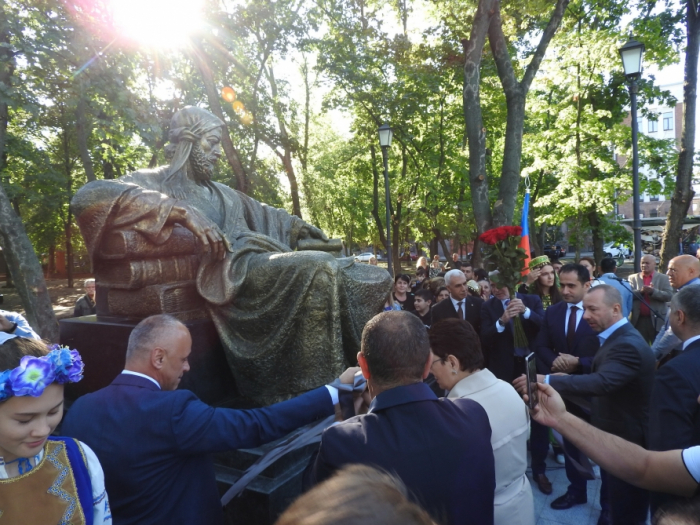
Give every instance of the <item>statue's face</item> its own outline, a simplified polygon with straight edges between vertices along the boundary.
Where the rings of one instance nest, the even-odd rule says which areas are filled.
[[[221,128],[216,128],[203,136],[198,143],[194,143],[190,158],[191,164],[194,170],[195,179],[200,180],[210,180],[213,172],[214,166],[221,156],[221,140],[222,132]]]

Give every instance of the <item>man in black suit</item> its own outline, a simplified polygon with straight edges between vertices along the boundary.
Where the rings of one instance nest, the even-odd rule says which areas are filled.
[[[433,323],[449,318],[457,318],[467,320],[479,335],[481,328],[481,308],[484,301],[480,298],[469,295],[467,285],[467,280],[464,274],[461,270],[450,270],[444,275],[445,284],[450,294],[449,300],[444,300],[436,304],[432,309]]]
[[[538,382],[548,383],[562,395],[579,398],[592,397],[591,408],[591,423],[602,430],[616,435],[641,446],[645,446],[649,403],[655,368],[655,360],[650,348],[644,339],[622,314],[622,298],[618,290],[608,285],[598,285],[588,291],[584,298],[584,318],[598,335],[601,345],[593,361],[591,374],[578,375],[538,375]],[[646,523],[648,511],[648,493],[608,474],[606,480],[610,512],[609,519],[613,525]],[[516,388],[522,393],[526,393],[526,380],[523,376],[515,381]],[[587,502],[585,496],[576,503]],[[599,523],[607,521],[603,515]]]
[[[664,451],[700,445],[700,406],[697,401],[700,393],[700,294],[697,288],[685,287],[674,296],[670,304],[669,323],[674,333],[682,342],[682,353],[659,368],[656,375],[652,392],[649,420],[649,450]],[[661,505],[682,499],[659,493],[652,493],[652,513]]]
[[[554,372],[573,374],[590,373],[593,358],[599,347],[597,335],[584,319],[583,299],[590,287],[590,274],[584,266],[577,264],[567,264],[562,267],[559,278],[563,301],[549,307],[546,311],[540,331],[533,345],[533,350],[536,354],[538,372],[545,375]],[[564,445],[566,451],[565,468],[569,484],[566,494],[555,499],[551,504],[552,508],[562,510],[570,508],[586,497],[587,491],[587,481],[573,462],[580,462],[579,451],[566,439]],[[545,461],[549,444],[549,429],[533,420],[531,428],[531,461],[533,478],[542,492],[551,494],[551,484],[545,474]],[[578,416],[588,419],[581,409],[569,401],[567,407]]]
[[[492,289],[493,297],[484,303],[481,310],[481,336],[482,346],[485,350],[486,367],[498,378],[509,383],[525,371],[524,357],[530,353],[530,346],[538,334],[544,316],[544,312],[540,298],[536,295],[516,293],[516,298],[510,300],[510,290],[506,287],[500,288],[492,281]],[[528,342],[528,348],[515,348],[513,318],[520,317]]]
[[[375,316],[364,328],[358,360],[372,399],[368,413],[347,420],[324,431],[319,450],[311,460],[304,477],[306,486],[321,482],[345,465],[355,463],[372,465],[393,473],[403,481],[414,501],[425,508],[437,522],[449,525],[492,525],[495,484],[494,457],[490,441],[491,429],[487,414],[474,400],[437,398],[421,380],[427,376],[432,364],[427,331],[418,318],[409,312],[389,311]]]

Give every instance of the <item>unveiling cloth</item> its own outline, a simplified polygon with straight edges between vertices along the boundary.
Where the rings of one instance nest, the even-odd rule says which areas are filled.
[[[233,248],[222,261],[203,254],[196,278],[197,290],[204,299],[226,351],[229,363],[241,394],[263,404],[280,400],[324,384],[340,374],[345,366],[356,361],[362,329],[368,320],[381,311],[392,285],[391,278],[386,270],[369,265],[357,265],[352,258],[338,259],[325,252],[294,250],[305,222],[283,210],[270,207],[224,185],[215,182],[204,186],[188,179],[176,189],[180,203],[194,207],[220,227]],[[127,228],[139,232],[156,245],[166,244],[174,226],[166,221],[178,199],[167,193],[169,185],[164,183],[169,171],[166,166],[152,170],[141,170],[115,180],[100,180],[87,183],[73,198],[72,207],[94,264],[102,238],[110,231]]]

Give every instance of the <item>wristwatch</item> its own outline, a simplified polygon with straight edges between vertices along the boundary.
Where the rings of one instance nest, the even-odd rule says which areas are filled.
[[[12,333],[16,330],[17,326],[18,326],[16,322],[13,322],[11,327],[9,329],[3,330],[3,332],[8,333]]]

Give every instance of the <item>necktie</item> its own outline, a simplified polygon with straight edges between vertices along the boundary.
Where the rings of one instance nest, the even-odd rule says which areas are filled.
[[[576,321],[577,317],[578,306],[570,306],[570,313],[568,322],[567,335],[567,345],[570,353],[572,352],[575,342]]]
[[[459,301],[458,304],[458,315],[459,319],[464,320],[464,311],[462,305],[464,301]]]

